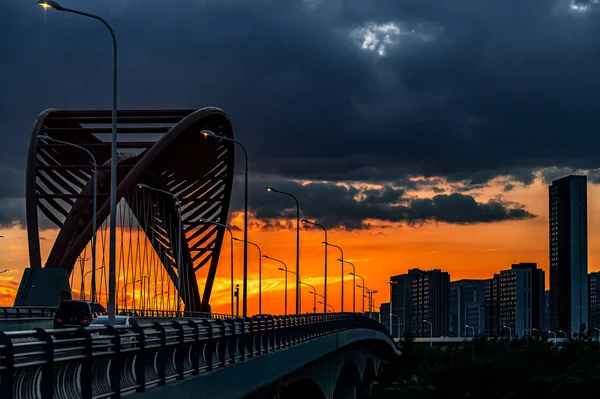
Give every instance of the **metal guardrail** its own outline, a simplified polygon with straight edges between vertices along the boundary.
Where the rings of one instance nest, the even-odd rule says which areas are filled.
[[[54,330],[42,330],[0,333],[0,398],[38,399],[65,398],[120,398],[123,394],[142,392],[152,386],[163,386],[172,381],[181,380],[190,375],[196,375],[308,341],[315,338],[352,328],[369,328],[389,335],[385,327],[373,320],[360,314],[345,313],[341,314],[315,314],[235,319],[206,319],[144,324],[137,326],[109,326]]]
[[[138,317],[161,318],[202,318],[225,319],[232,318],[231,314],[226,314],[203,312],[178,311],[172,310],[163,310],[141,309],[119,309],[115,312],[119,315],[124,314]]]
[[[25,318],[50,318],[54,317],[55,312],[57,308],[43,307],[0,307],[0,319]]]

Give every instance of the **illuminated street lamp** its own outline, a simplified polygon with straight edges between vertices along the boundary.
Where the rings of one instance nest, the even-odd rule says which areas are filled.
[[[296,206],[296,273],[296,314],[301,314],[300,291],[300,267],[299,254],[300,238],[299,240],[300,232],[300,210],[299,203],[297,197],[290,193],[278,190],[272,187],[266,187],[266,191],[278,193],[284,195],[291,197],[295,200]]]
[[[278,259],[265,255],[263,255],[263,258],[272,260],[276,262],[280,263],[285,267],[277,269],[285,272],[284,298],[284,316],[287,315],[287,276],[288,272],[287,265],[282,261]]]
[[[113,47],[113,52],[112,67],[113,71],[112,94],[112,112],[111,157],[110,191],[109,250],[109,281],[108,304],[108,323],[113,326],[115,322],[116,278],[116,235],[117,187],[117,44],[113,29],[104,19],[96,15],[79,11],[61,6],[58,2],[51,0],[41,0],[36,3],[44,8],[76,14],[98,20],[109,30],[111,36]]]
[[[204,136],[235,143],[241,148],[244,153],[245,159],[245,171],[244,194],[244,240],[243,265],[242,304],[242,316],[247,318],[247,283],[248,267],[247,256],[248,234],[248,155],[244,146],[237,140],[228,137],[220,136],[209,130],[202,130],[201,132]],[[239,303],[239,296],[238,301]]]
[[[322,225],[318,223],[309,221],[306,218],[301,221],[306,224],[314,225],[323,229],[325,237],[324,246],[324,288],[323,303],[324,313],[326,313],[327,305],[327,252],[328,247],[327,242],[327,229]]]

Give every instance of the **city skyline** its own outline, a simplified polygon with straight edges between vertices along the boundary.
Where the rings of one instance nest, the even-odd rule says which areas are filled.
[[[297,0],[282,4],[234,2],[221,3],[183,1],[164,10],[164,4],[149,4],[139,10],[134,3],[100,4],[88,0],[77,5],[109,19],[119,39],[120,108],[192,108],[217,104],[233,116],[237,137],[248,146],[250,158],[250,208],[253,224],[250,239],[274,256],[293,262],[294,232],[280,226],[290,224],[288,203],[263,192],[268,184],[298,193],[304,217],[326,224],[332,236],[375,288],[385,291],[385,278],[418,267],[447,269],[454,278],[484,278],[516,262],[536,262],[548,275],[547,186],[552,179],[572,173],[589,173],[589,271],[600,270],[600,215],[597,160],[588,139],[595,139],[596,110],[579,104],[593,104],[597,83],[584,78],[596,69],[584,60],[589,41],[595,39],[592,23],[597,6],[578,7],[567,1],[528,7],[483,2],[475,7],[458,2],[451,13],[432,11],[440,5],[420,5],[407,14],[405,6],[393,1],[339,8],[327,2]],[[0,276],[0,302],[10,304],[16,283],[27,264],[23,223],[24,161],[31,122],[43,108],[109,108],[108,39],[100,27],[62,14],[43,11],[33,2],[0,2],[0,26],[9,33],[3,37],[19,37],[23,46],[6,46],[7,62],[0,66],[1,83],[10,95],[0,98],[0,115],[6,123],[0,142],[2,150],[0,206],[0,234],[5,236],[0,261],[10,271]],[[317,283],[322,279],[320,232],[301,229],[303,275]],[[228,252],[222,253],[214,299],[216,308],[227,309]],[[266,263],[265,277],[269,282],[265,303],[280,300],[284,276]],[[239,174],[233,194],[233,226],[241,227],[242,193]],[[503,42],[518,29],[506,32],[506,24],[532,34],[510,36],[524,45],[511,51]],[[506,61],[515,59],[533,60],[546,73],[540,74]],[[486,19],[486,31],[478,24],[464,32],[464,18],[475,14]],[[335,271],[330,257],[331,296],[339,295]],[[544,110],[525,113],[521,110],[539,103],[540,95],[546,99]],[[46,230],[42,245],[47,252],[57,231]],[[458,70],[478,84],[468,84],[445,71]],[[249,275],[255,277],[257,262],[249,250]],[[40,63],[56,73],[51,79],[38,73]],[[193,28],[200,23],[212,32],[200,38]],[[575,87],[582,102],[564,104]],[[541,30],[554,39],[552,48],[536,33]],[[171,34],[154,36],[155,22]],[[54,52],[49,49],[48,41],[66,43]],[[297,104],[305,105],[300,114],[311,126],[300,123]],[[556,46],[569,55],[556,59]],[[240,275],[240,257],[236,255],[235,274]],[[292,43],[302,51],[290,52],[287,43]],[[255,40],[262,37],[277,37],[282,40]],[[256,303],[256,286],[250,298]],[[278,57],[262,57],[257,54],[274,54]]]

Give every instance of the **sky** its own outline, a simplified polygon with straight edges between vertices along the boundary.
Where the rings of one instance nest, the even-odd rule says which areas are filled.
[[[285,198],[263,191],[267,184],[298,195],[302,217],[323,223],[329,230],[329,241],[343,247],[345,258],[353,263],[368,287],[379,290],[376,303],[388,301],[386,279],[414,267],[445,269],[453,279],[486,278],[516,262],[535,262],[548,271],[547,188],[552,179],[575,173],[588,174],[589,270],[600,270],[597,225],[600,220],[598,147],[600,74],[600,2],[596,0],[285,0],[181,0],[170,2],[147,0],[63,0],[63,5],[103,16],[113,26],[119,46],[119,109],[158,109],[220,107],[231,116],[237,139],[244,143],[249,153],[251,230],[249,239],[259,244],[265,254],[283,259],[291,269],[295,267],[295,232],[293,228],[293,205]],[[0,0],[0,236],[0,268],[11,270],[0,275],[0,304],[10,305],[23,269],[28,266],[24,214],[24,169],[28,139],[33,121],[45,108],[76,109],[110,109],[111,49],[108,34],[101,23],[74,15],[40,8],[34,1]],[[303,227],[301,234],[301,275],[323,293],[323,232]],[[263,311],[282,312],[284,277],[276,264],[263,262]],[[214,311],[229,311],[228,245],[224,245],[212,303]],[[341,273],[333,247],[329,257],[329,301],[338,311]],[[250,254],[249,310],[257,310],[257,256]],[[232,201],[231,225],[239,226],[243,199],[239,172]],[[44,251],[49,251],[57,231],[51,228],[42,231]],[[352,278],[346,274],[345,307],[351,306]],[[303,308],[313,308],[309,291],[303,292]],[[236,250],[236,273],[239,277],[241,250]]]

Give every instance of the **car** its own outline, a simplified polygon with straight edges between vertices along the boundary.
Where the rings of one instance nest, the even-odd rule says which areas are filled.
[[[131,329],[119,329],[121,346],[123,348],[130,346],[137,338],[131,334]],[[138,322],[131,316],[115,316],[115,327],[124,326],[138,326]],[[95,341],[100,344],[108,344],[108,340],[99,339],[97,338],[107,336],[110,334],[106,331],[102,330],[100,331],[92,332],[92,336]],[[96,318],[90,325],[90,327],[95,327],[108,325],[108,316],[103,315]]]
[[[98,303],[94,302],[79,300],[67,300],[61,302],[58,307],[54,316],[53,325],[55,329],[63,328],[84,327],[88,326],[98,317],[106,314],[106,311],[104,307]]]

